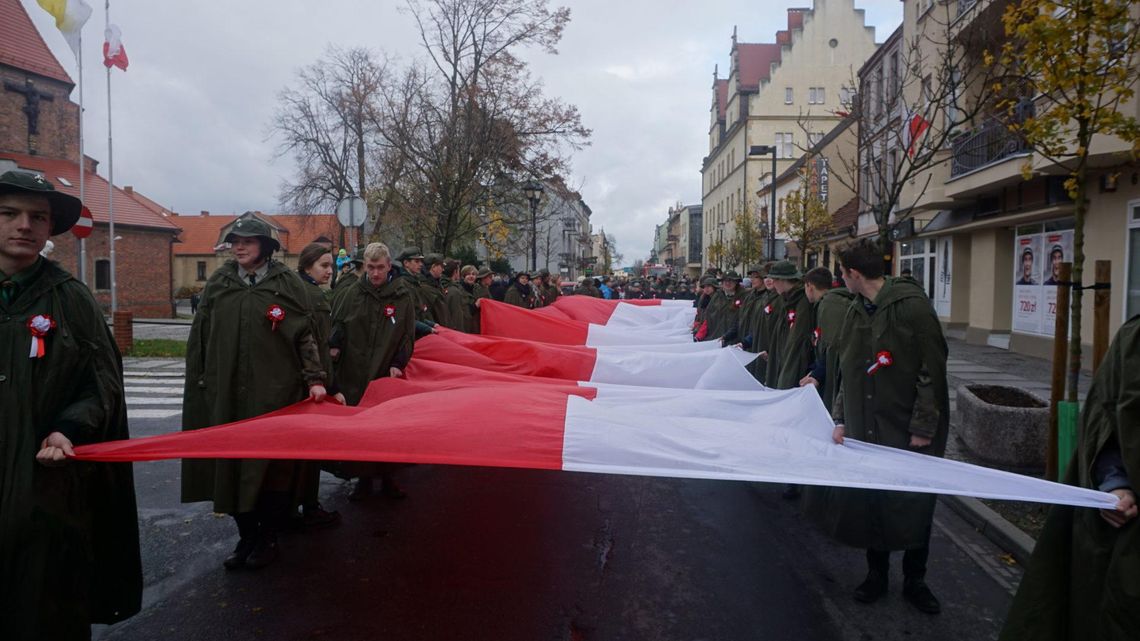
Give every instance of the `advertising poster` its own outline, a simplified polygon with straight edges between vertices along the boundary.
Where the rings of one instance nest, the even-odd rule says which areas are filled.
[[[1073,230],[1047,232],[1043,235],[1044,241],[1042,245],[1044,256],[1042,275],[1044,307],[1041,332],[1052,335],[1055,327],[1057,311],[1057,284],[1059,280],[1058,270],[1061,262],[1072,261]]]
[[[1037,333],[1042,333],[1042,320],[1044,304],[1041,283],[1042,266],[1044,262],[1041,255],[1042,234],[1039,233],[1017,237],[1014,259],[1014,294],[1013,327],[1014,331]]]

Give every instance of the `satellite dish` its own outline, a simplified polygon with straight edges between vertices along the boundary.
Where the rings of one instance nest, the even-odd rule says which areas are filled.
[[[336,214],[340,223],[346,227],[358,227],[364,224],[367,218],[367,204],[364,199],[356,196],[352,196],[341,200],[338,204],[336,210]]]

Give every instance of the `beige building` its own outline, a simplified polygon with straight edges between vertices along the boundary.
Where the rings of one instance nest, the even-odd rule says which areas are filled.
[[[913,215],[894,226],[896,274],[905,269],[926,286],[936,310],[950,332],[970,342],[995,345],[1044,357],[1050,357],[1057,311],[1053,264],[1073,260],[1073,204],[1062,185],[1066,177],[1039,158],[991,112],[982,111],[944,148],[945,160],[929,171],[929,188],[909,196],[915,204]],[[1111,332],[1115,332],[1124,320],[1140,312],[1140,169],[1123,140],[1101,137],[1090,148],[1089,211],[1085,224],[1085,286],[1092,285],[1095,260],[1111,260]],[[965,0],[944,4],[921,0],[905,0],[901,42],[911,42],[928,25],[934,12],[949,10],[953,33],[959,36],[997,24],[1008,0]],[[1092,291],[1085,293],[1082,342],[1092,345]],[[967,75],[959,93],[967,100],[979,91]],[[1023,108],[1028,115],[1041,107],[1040,97],[1026,96]],[[1138,114],[1136,98],[1121,107],[1126,114]],[[1028,181],[1022,176],[1022,168],[1028,163],[1032,169]],[[1140,15],[1140,6],[1133,4],[1133,17]],[[905,154],[900,141],[894,153]],[[874,75],[860,71],[861,79]],[[864,165],[873,173],[874,162]]]
[[[786,171],[803,153],[837,125],[850,107],[856,70],[875,51],[874,28],[865,25],[863,11],[855,8],[853,0],[815,0],[811,9],[787,9],[787,29],[777,32],[773,43],[740,43],[733,32],[729,76],[723,79],[714,71],[710,114],[709,151],[702,164],[702,195],[703,217],[702,254],[707,257],[709,244],[717,242],[718,234],[732,235],[724,226],[731,224],[735,212],[747,211],[759,221],[759,210],[754,195],[764,177],[771,182],[771,156],[749,156],[750,148],[761,145],[774,147],[777,159],[776,175]]]

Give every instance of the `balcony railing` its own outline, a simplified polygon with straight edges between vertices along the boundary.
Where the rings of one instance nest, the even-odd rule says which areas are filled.
[[[976,4],[977,4],[978,0],[958,0],[957,5],[958,10],[956,15],[961,16],[967,12]]]
[[[958,176],[981,168],[1011,156],[1027,152],[1029,148],[1023,137],[1009,130],[1007,126],[997,120],[988,122],[978,130],[953,142],[952,147],[953,153],[951,171],[951,176]]]

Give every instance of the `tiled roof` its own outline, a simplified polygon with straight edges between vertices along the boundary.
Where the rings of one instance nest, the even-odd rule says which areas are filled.
[[[19,169],[41,172],[60,191],[79,198],[79,177],[78,164],[74,161],[0,152],[0,158],[14,161]],[[145,206],[122,189],[114,188],[114,211],[116,224],[161,229],[177,232],[178,226],[172,220]],[[91,212],[95,223],[108,223],[109,183],[97,174],[88,172],[85,177],[85,204]]]
[[[781,62],[781,45],[766,43],[737,43],[737,47],[739,83],[742,90],[757,90],[762,82],[770,79],[772,64]]]
[[[723,121],[726,117],[728,94],[728,79],[718,79],[715,86],[718,114],[718,120]]]
[[[317,214],[307,215],[285,214],[271,215],[258,212],[257,216],[271,225],[277,230],[278,239],[286,253],[293,254],[299,253],[302,248],[320,236],[324,236],[335,241],[339,239],[340,227],[336,217],[331,214]],[[219,241],[222,229],[232,223],[238,218],[238,214],[176,215],[172,219],[183,230],[180,238],[182,242],[174,245],[174,255],[213,255],[215,247]]]
[[[19,0],[0,0],[0,63],[73,85],[73,81],[49,49]]]
[[[845,232],[858,222],[859,213],[858,206],[858,197],[852,197],[848,202],[835,211],[832,217],[832,228],[836,233]]]

